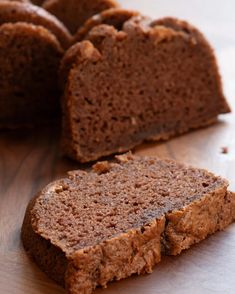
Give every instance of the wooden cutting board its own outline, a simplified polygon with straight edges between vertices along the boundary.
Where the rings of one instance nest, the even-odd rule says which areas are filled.
[[[64,293],[63,289],[47,278],[27,257],[20,241],[20,230],[26,206],[33,195],[49,182],[65,175],[68,170],[85,167],[62,157],[59,150],[59,129],[55,127],[26,130],[0,131],[0,247],[0,293],[9,294],[55,294]],[[132,277],[126,280],[110,284],[108,289],[95,291],[98,293],[109,294],[120,293],[125,294],[188,293],[235,293],[235,223],[223,231],[214,235],[179,256],[163,258],[162,262],[155,267],[153,274],[139,277]],[[171,14],[188,18],[192,18],[197,25],[206,31],[207,35],[216,48],[224,79],[225,93],[233,109],[235,110],[235,40],[234,34],[235,26],[235,19],[231,17],[231,11],[235,11],[235,5],[231,0],[229,7],[220,1],[206,1],[196,0],[192,1],[180,0],[172,6],[173,1],[135,0],[131,1],[121,1],[128,7],[132,7],[143,11],[147,14],[158,16],[162,13],[167,14],[168,8]],[[227,178],[231,184],[230,190],[235,191],[235,113],[221,117],[216,125],[173,139],[166,143],[145,144],[136,149],[136,153],[141,154],[173,158],[194,166],[206,168]],[[222,153],[223,147],[227,147],[229,153]]]

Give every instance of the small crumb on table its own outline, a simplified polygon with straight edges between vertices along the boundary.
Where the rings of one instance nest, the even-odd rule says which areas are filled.
[[[227,154],[228,152],[228,147],[221,147],[221,153],[223,154]]]

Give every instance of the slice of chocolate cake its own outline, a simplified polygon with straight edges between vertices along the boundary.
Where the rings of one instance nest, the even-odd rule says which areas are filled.
[[[43,27],[19,22],[14,24],[7,23],[0,26],[0,119],[0,127],[8,127],[31,126],[37,124],[41,124],[54,119],[59,115],[59,92],[57,84],[57,74],[60,61],[64,52],[61,47],[55,36]]]
[[[22,3],[6,1],[0,1],[0,25],[5,23],[9,23],[24,22],[43,26],[56,36],[62,47],[66,49],[70,46],[72,37],[68,31],[62,23],[55,17],[43,9],[31,4],[27,3]]]
[[[86,37],[91,29],[96,26],[102,24],[106,24],[110,25],[114,27],[118,30],[121,30],[124,23],[132,17],[138,15],[139,13],[135,11],[128,10],[120,8],[113,8],[101,12],[101,13],[95,15],[88,19],[84,24],[77,32],[74,37],[74,43],[81,41],[86,38]]]
[[[31,202],[27,209],[22,229],[22,238],[25,249],[48,275],[59,283],[65,286],[69,293],[77,294],[90,293],[98,286],[106,287],[108,282],[125,278],[133,274],[150,273],[156,263],[160,262],[162,255],[175,255],[204,239],[209,235],[224,228],[235,219],[235,194],[227,191],[228,185],[227,181],[204,170],[188,167],[173,161],[147,157],[134,157],[130,154],[117,156],[117,163],[99,162],[93,166],[93,170],[89,172],[81,171],[69,172],[68,177],[54,182],[41,191]]]
[[[63,147],[66,154],[79,161],[84,162],[95,160],[100,157],[128,150],[146,140],[164,140],[176,135],[211,124],[216,121],[219,114],[226,113],[230,111],[222,92],[221,81],[214,54],[210,46],[201,33],[186,22],[168,18],[156,21],[140,16],[135,16],[124,23],[120,31],[109,25],[99,25],[94,27],[86,38],[92,43],[86,42],[77,43],[66,52],[61,67],[61,75],[62,85],[66,84],[63,99]]]
[[[31,3],[30,0],[1,0],[0,4],[2,1],[16,2],[27,3]]]
[[[87,19],[96,14],[104,10],[116,7],[118,7],[117,1],[113,0],[47,0],[43,3],[42,7],[48,11],[53,14],[65,24],[71,33],[75,33],[79,27],[81,27]]]
[[[46,1],[44,0],[31,0],[32,3],[36,5],[40,6]]]

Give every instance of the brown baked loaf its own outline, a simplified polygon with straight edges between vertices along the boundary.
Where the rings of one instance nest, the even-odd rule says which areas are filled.
[[[30,3],[31,3],[30,0],[4,0],[2,1],[16,2]],[[2,0],[0,2],[1,4]]]
[[[156,21],[136,15],[124,23],[122,29],[118,31],[113,26],[101,25],[94,27],[87,36],[88,41],[84,41],[76,44],[68,50],[62,61],[61,70],[61,84],[66,84],[63,99],[63,130],[62,143],[65,154],[81,162],[91,161],[107,155],[128,150],[146,140],[164,140],[168,138],[197,128],[206,126],[216,121],[218,114],[225,113],[230,111],[222,92],[221,81],[213,51],[200,32],[187,23],[179,20],[168,18]]]
[[[32,3],[36,5],[40,6],[46,1],[44,0],[31,0]]]
[[[54,182],[41,191],[31,202],[27,209],[22,229],[22,238],[25,249],[48,275],[67,289],[68,293],[79,294],[91,293],[98,286],[106,287],[107,282],[125,278],[133,274],[150,273],[156,263],[160,262],[162,255],[175,255],[206,238],[210,234],[223,229],[235,219],[235,194],[227,191],[228,185],[227,181],[204,170],[188,167],[173,161],[147,157],[135,157],[128,154],[117,157],[118,163],[99,162],[93,166],[93,172],[79,171],[69,172],[68,177]]]
[[[9,23],[24,22],[43,26],[56,36],[58,40],[65,49],[69,47],[71,43],[71,39],[72,39],[71,35],[62,23],[55,17],[43,9],[31,4],[27,3],[23,3],[4,1],[0,1],[0,25],[4,23]]]
[[[82,27],[80,27],[74,37],[74,43],[81,41],[86,37],[91,29],[96,26],[102,24],[107,24],[113,26],[118,30],[121,30],[124,23],[132,17],[138,15],[139,13],[135,11],[128,10],[120,8],[111,8],[93,16],[86,21]]]
[[[57,75],[59,64],[63,54],[63,51],[55,36],[43,27],[19,22],[14,24],[4,24],[0,26],[0,113],[0,127],[12,127],[28,125],[40,124],[46,121],[51,120],[57,116],[59,112],[59,96],[57,82],[58,77]]]
[[[118,7],[117,1],[113,0],[47,0],[43,3],[42,7],[48,11],[53,14],[65,24],[71,33],[75,33],[79,27],[83,25],[86,20],[92,16],[104,10],[111,8]]]

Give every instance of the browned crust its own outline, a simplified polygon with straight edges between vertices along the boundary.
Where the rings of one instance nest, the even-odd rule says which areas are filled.
[[[134,16],[138,15],[139,13],[135,11],[118,8],[112,8],[95,15],[88,19],[83,26],[79,29],[78,30],[74,37],[73,42],[75,43],[85,39],[91,29],[96,26],[101,24],[105,24],[113,26],[117,29],[121,29],[124,23],[129,19]]]
[[[7,1],[14,2],[18,2],[27,3],[31,3],[30,0],[9,0]]]
[[[76,63],[77,62],[81,63],[89,60],[93,60],[95,62],[100,59],[101,56],[98,50],[95,49],[91,42],[87,41],[82,42],[78,43],[71,47],[66,53],[61,63],[60,72],[60,85],[62,89],[66,92],[67,90],[66,86],[67,78],[70,78],[70,74],[68,74]],[[71,107],[69,99],[62,99],[61,104],[62,106],[63,118],[62,125],[63,123],[62,130],[62,137],[61,144],[62,148],[66,154],[71,153],[71,157],[76,158],[77,154],[80,153],[79,157],[83,158],[82,157],[82,153],[78,150],[76,151],[76,155],[74,154],[75,150],[71,150],[71,142],[73,138],[70,126],[72,125],[72,118],[66,110]]]
[[[155,220],[141,228],[133,229],[109,240],[103,242],[93,247],[85,248],[74,253],[70,260],[66,273],[66,287],[69,293],[91,293],[98,286],[106,287],[108,282],[123,279],[134,274],[139,274],[151,273],[155,264],[160,262],[161,258],[161,235],[163,232],[165,224],[165,219],[163,216],[162,218]]]
[[[175,255],[206,238],[207,236],[225,228],[235,219],[235,193],[227,191],[226,185],[219,187],[212,192],[206,194],[201,198],[192,202],[184,207],[171,211],[147,224],[140,228],[134,228],[122,234],[116,236],[99,244],[75,251],[74,253],[68,252],[66,258],[62,248],[59,248],[53,245],[53,241],[42,235],[37,228],[37,221],[33,213],[33,208],[38,197],[47,199],[55,189],[60,189],[63,179],[54,182],[41,191],[30,203],[27,209],[22,229],[22,240],[26,250],[33,258],[43,271],[63,286],[65,276],[65,285],[68,292],[73,294],[90,293],[98,286],[106,287],[108,282],[125,278],[133,274],[151,273],[155,264],[161,261],[161,256],[166,255]],[[133,159],[133,155],[120,156],[120,162],[125,162]]]
[[[36,5],[40,6],[46,1],[44,0],[31,0],[32,3]]]
[[[180,210],[171,212],[166,214],[166,224],[163,236],[164,254],[169,255],[177,255],[183,250],[187,249],[192,245],[204,240],[207,236],[225,228],[235,219],[235,193],[233,193],[221,188],[216,191],[212,194],[205,195],[205,197],[198,201],[193,202],[189,206],[185,207]]]
[[[34,206],[36,200],[40,193],[36,197],[31,200],[27,208],[24,219],[22,227],[21,236],[24,247],[29,256],[35,261],[42,271],[44,271],[50,278],[54,280],[58,283],[63,286],[66,284],[64,279],[67,266],[67,260],[64,253],[61,250],[61,249],[55,246],[48,240],[47,240],[36,233],[32,226],[31,210]]]
[[[69,293],[77,294],[82,293],[90,293],[98,286],[106,287],[108,282],[125,278],[133,274],[138,274],[151,273],[155,264],[160,261],[162,255],[178,255],[182,250],[187,249],[192,245],[201,241],[218,230],[222,230],[234,220],[235,216],[234,210],[235,206],[235,193],[227,192],[222,188],[212,195],[206,195],[203,199],[194,202],[180,210],[169,213],[164,217],[159,220],[156,220],[140,229],[132,230],[127,233],[108,240],[94,247],[86,248],[75,253],[70,263],[66,272],[66,286]]]
[[[88,60],[93,59],[100,57],[100,55],[97,50],[94,50],[94,48],[90,41],[85,41],[83,42],[77,43],[69,48],[66,52],[62,60],[61,61],[59,72],[59,82],[61,89],[65,90],[64,89],[66,85],[67,80],[70,71],[77,62],[80,63],[84,62]]]
[[[0,1],[0,25],[5,23],[9,23],[24,22],[43,26],[56,36],[58,40],[61,44],[64,49],[68,48],[70,46],[72,38],[70,34],[63,24],[55,17],[43,9],[39,7],[33,5],[29,3],[21,3],[6,1]]]
[[[94,0],[90,1],[86,0],[45,0],[41,7],[53,14],[65,24],[72,34],[76,33],[77,29],[91,16],[104,10],[120,6],[115,0]]]

